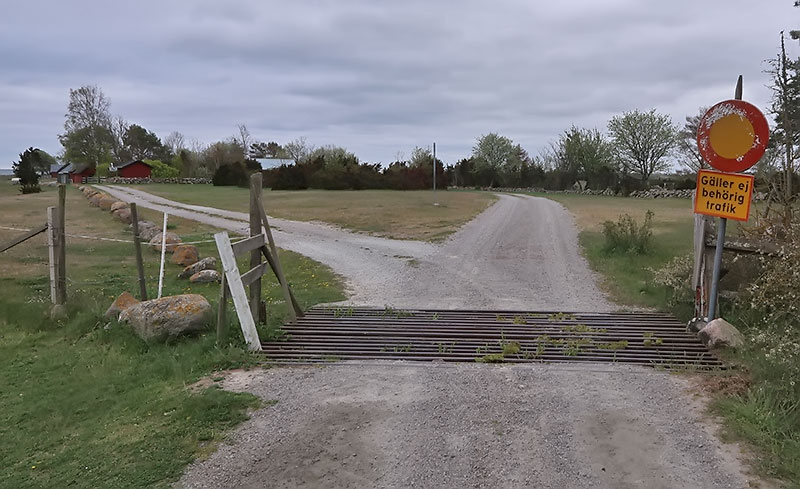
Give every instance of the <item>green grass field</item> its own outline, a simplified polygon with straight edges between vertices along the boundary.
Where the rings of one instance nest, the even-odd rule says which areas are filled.
[[[269,215],[280,218],[304,221],[319,221],[333,224],[350,230],[399,239],[417,239],[435,242],[443,240],[490,205],[496,198],[491,193],[438,191],[435,197],[440,206],[434,206],[433,194],[429,191],[402,191],[380,190],[342,191],[308,190],[302,191],[271,191],[265,188],[263,201]],[[188,185],[150,184],[131,187],[181,202],[243,212],[247,212],[249,204],[249,189],[228,186],[224,187],[204,186],[198,192],[198,186]]]
[[[231,323],[230,344],[218,349],[212,324],[202,335],[176,340],[167,345],[144,343],[127,328],[101,316],[109,304],[121,291],[137,292],[133,244],[68,238],[67,265],[70,319],[54,322],[46,317],[49,301],[46,241],[42,235],[0,255],[0,380],[0,487],[17,488],[63,487],[96,488],[168,487],[193,459],[209,454],[230,429],[247,418],[247,410],[260,404],[254,396],[227,392],[213,386],[196,390],[189,387],[201,378],[219,379],[213,372],[235,367],[258,368],[257,359],[243,350],[235,314],[228,314]],[[328,268],[294,253],[282,252],[281,257],[285,271],[300,302],[305,306],[344,299],[341,282]],[[90,206],[77,189],[68,188],[66,233],[132,239],[129,231],[107,213]],[[11,185],[0,185],[0,206],[3,210],[3,227],[30,227],[43,221],[47,206],[55,205],[56,193],[51,187],[40,194],[21,196]],[[192,285],[175,277],[181,267],[167,263],[164,295],[190,292],[205,295],[216,309],[219,285],[215,284]],[[268,304],[269,326],[261,328],[262,336],[272,334],[285,317],[286,309],[276,280],[265,280],[264,296]],[[211,238],[211,230],[186,220],[170,219],[185,241]],[[154,296],[157,284],[158,252],[144,250],[150,296]],[[201,256],[215,255],[214,243],[199,244]],[[0,243],[20,233],[0,228]],[[157,214],[143,210],[144,216],[159,223]]]

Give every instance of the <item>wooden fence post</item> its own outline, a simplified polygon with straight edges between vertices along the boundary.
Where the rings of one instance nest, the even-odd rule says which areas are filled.
[[[58,266],[57,295],[58,304],[65,304],[67,299],[66,276],[66,247],[65,224],[65,211],[66,185],[62,184],[58,187],[57,229],[56,236],[57,240]]]
[[[139,222],[138,218],[137,207],[135,203],[131,203],[130,206],[134,236],[134,243],[138,276],[138,280],[140,293],[140,301],[147,301],[147,292],[143,264],[141,245],[141,241],[139,231]]]
[[[56,227],[57,213],[55,207],[47,207],[47,235],[49,263],[50,286],[51,302],[53,305],[58,304],[57,284],[58,282],[58,266],[57,262],[60,256],[56,250]]]
[[[252,175],[250,179],[250,209],[249,213],[250,237],[255,236],[261,233],[262,226],[260,204],[261,200],[260,196],[262,191],[262,174],[259,172]],[[256,323],[262,323],[266,322],[265,311],[262,305],[262,283],[260,277],[249,286],[249,301],[252,316]],[[254,250],[250,252],[250,269],[257,267],[261,262],[261,254],[259,250]]]

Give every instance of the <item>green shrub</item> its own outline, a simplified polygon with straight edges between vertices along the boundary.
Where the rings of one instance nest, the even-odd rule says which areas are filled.
[[[107,177],[109,176],[110,168],[110,164],[108,163],[101,163],[96,166],[96,176],[101,177]]]
[[[652,274],[652,279],[655,284],[665,287],[669,293],[668,301],[669,305],[673,306],[684,303],[692,303],[694,299],[691,283],[691,278],[694,262],[693,254],[686,254],[675,257],[660,269],[648,269]]]
[[[251,173],[243,163],[239,162],[235,162],[231,164],[222,164],[215,172],[212,178],[212,184],[215,186],[229,186],[234,185],[245,188],[249,186],[250,177]]]
[[[630,215],[626,214],[621,215],[616,223],[611,221],[605,221],[603,224],[603,233],[605,237],[605,251],[612,253],[617,252],[639,254],[645,254],[649,252],[651,247],[653,211],[648,210],[641,225],[634,221]]]
[[[146,163],[150,165],[152,170],[151,175],[152,178],[174,178],[180,176],[180,170],[172,167],[164,163],[159,160],[142,160]]]

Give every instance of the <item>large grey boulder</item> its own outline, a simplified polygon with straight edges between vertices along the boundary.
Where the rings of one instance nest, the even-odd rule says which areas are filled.
[[[732,325],[723,319],[719,318],[708,323],[698,334],[699,337],[707,347],[712,348],[725,348],[723,347],[736,348],[741,347],[744,343],[744,336]]]
[[[215,257],[207,257],[195,263],[184,268],[182,272],[178,276],[178,278],[188,278],[197,273],[206,270],[216,270],[217,263]]]
[[[112,215],[122,222],[126,224],[131,224],[132,220],[132,216],[131,212],[129,208],[125,207],[112,211]]]
[[[105,312],[104,316],[110,319],[116,319],[122,311],[133,305],[140,303],[133,295],[126,291],[119,296],[114,301]]]
[[[160,252],[162,247],[162,241],[164,241],[166,250],[167,252],[172,253],[178,245],[182,243],[181,237],[174,233],[169,231],[165,233],[159,232],[149,240],[149,246],[155,251]],[[161,238],[165,235],[165,239]]]
[[[140,220],[138,225],[140,238],[141,240],[149,242],[154,236],[160,232],[159,228],[152,222],[144,220]],[[131,223],[131,227],[133,230],[133,226]]]
[[[207,325],[211,312],[211,306],[204,296],[196,294],[187,294],[183,295],[171,296],[142,302],[129,306],[120,313],[119,321],[129,323],[137,335],[145,340],[154,340],[161,341],[187,333],[203,330]]]
[[[209,283],[220,282],[221,278],[220,274],[215,270],[203,270],[192,275],[189,279],[191,283]]]

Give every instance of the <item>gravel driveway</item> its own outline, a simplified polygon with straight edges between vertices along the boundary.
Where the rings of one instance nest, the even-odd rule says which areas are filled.
[[[493,365],[386,362],[343,362],[324,367],[295,367],[230,373],[223,383],[225,388],[253,393],[277,404],[258,410],[209,459],[191,465],[177,486],[188,488],[297,488],[405,488],[524,487],[547,488],[751,488],[736,447],[722,444],[715,438],[716,425],[703,414],[702,400],[692,395],[686,378],[643,368],[615,365]],[[608,311],[617,308],[597,289],[595,278],[578,252],[576,232],[569,213],[556,202],[532,197],[501,195],[499,201],[441,245],[385,239],[350,233],[330,226],[273,219],[277,244],[325,263],[347,279],[353,302],[359,305],[583,311]],[[247,229],[245,214],[181,204],[122,187],[97,186],[118,198],[233,231]]]

